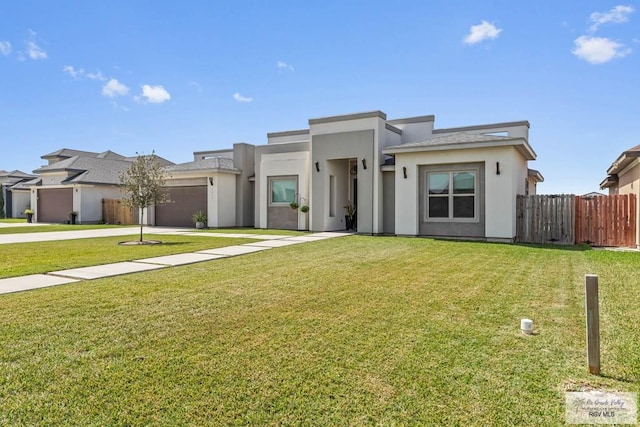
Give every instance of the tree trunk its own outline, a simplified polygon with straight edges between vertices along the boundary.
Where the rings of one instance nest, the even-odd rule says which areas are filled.
[[[144,206],[140,211],[140,220],[139,218],[140,226],[140,240],[138,241],[142,242],[143,240],[143,224],[144,210]]]

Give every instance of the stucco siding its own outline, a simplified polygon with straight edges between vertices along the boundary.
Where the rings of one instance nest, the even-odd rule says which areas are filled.
[[[268,228],[269,179],[269,177],[282,176],[297,176],[297,180],[298,196],[308,202],[310,199],[309,192],[310,182],[310,153],[307,151],[298,151],[296,152],[285,152],[270,154],[261,154],[257,163],[256,178],[256,226],[259,228]],[[309,214],[305,214],[297,210],[298,220],[298,229],[303,230],[307,228],[307,216],[312,215],[315,209],[311,201]]]
[[[378,197],[374,197],[375,192],[382,189],[378,182],[380,173],[375,154],[374,138],[375,134],[373,129],[331,134],[314,135],[312,141],[312,165],[318,163],[320,171],[313,169],[312,186],[312,200],[311,231],[323,231],[340,229],[337,225],[337,215],[333,218],[329,216],[330,175],[334,174],[336,180],[335,187],[339,197],[336,202],[337,206],[341,207],[345,205],[347,201],[342,195],[347,194],[341,189],[348,189],[350,184],[348,176],[348,164],[346,160],[357,159],[357,216],[358,232],[365,233],[378,233],[379,227],[374,221],[378,219],[377,206]],[[336,160],[345,160],[345,174],[341,174],[336,168],[340,165]]]
[[[118,187],[110,186],[78,186],[74,196],[73,206],[73,210],[79,213],[77,220],[80,223],[98,223],[102,221],[102,199],[119,199],[125,197]]]
[[[614,194],[624,195],[625,194],[636,194],[636,212],[640,213],[640,163],[636,161],[629,167],[618,174],[618,181],[617,190]],[[636,246],[640,246],[640,214],[636,214]]]
[[[486,220],[485,221],[485,238],[490,239],[511,239],[515,236],[516,222],[515,210],[516,202],[516,195],[521,187],[523,195],[526,175],[526,163],[513,147],[494,147],[463,150],[446,150],[435,152],[402,153],[396,155],[396,171],[401,171],[403,167],[407,167],[408,179],[404,179],[402,173],[396,173],[396,205],[395,209],[396,219],[396,234],[407,235],[419,235],[419,166],[426,165],[442,165],[460,163],[485,163],[485,179],[484,190]],[[500,175],[496,173],[496,162],[500,162]]]

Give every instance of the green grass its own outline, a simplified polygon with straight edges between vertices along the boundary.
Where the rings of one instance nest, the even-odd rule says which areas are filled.
[[[0,218],[0,223],[26,223],[26,218]]]
[[[123,236],[30,243],[6,244],[0,245],[0,252],[3,257],[3,261],[0,265],[0,278],[12,277],[94,265],[133,260],[151,257],[190,252],[226,246],[249,243],[257,240],[242,238],[219,238],[208,236],[158,235],[144,234],[144,240],[160,240],[164,244],[158,245],[120,246],[117,242],[128,241],[137,241],[137,236]]]
[[[314,425],[532,425],[555,426],[564,424],[564,392],[593,388],[640,392],[640,312],[636,306],[640,296],[640,254],[401,238],[353,236],[269,250],[255,254],[180,267],[0,296],[0,425]],[[602,354],[602,378],[586,374],[583,298],[584,274],[600,275]],[[518,329],[522,317],[533,318],[537,336],[523,336]]]
[[[39,225],[27,226],[5,227],[0,227],[0,234],[11,234],[34,233],[46,232],[69,231],[89,230],[96,229],[129,227],[128,226],[114,225],[86,224],[88,225],[67,225],[62,224],[58,225]]]
[[[197,230],[198,231],[206,232],[211,233],[228,233],[251,234],[281,235],[290,236],[297,236],[309,234],[309,231],[286,230],[272,229],[260,229],[244,227],[239,227],[237,228],[217,228]]]

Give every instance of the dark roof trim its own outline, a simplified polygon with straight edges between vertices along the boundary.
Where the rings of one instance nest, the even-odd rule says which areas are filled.
[[[604,189],[612,187],[617,185],[618,181],[618,179],[617,175],[608,175],[600,184],[600,189]]]
[[[377,111],[373,111],[358,113],[326,117],[322,118],[309,119],[309,125],[313,125],[352,120],[360,119],[373,118],[379,118],[386,121],[387,117],[383,111],[375,110]]]
[[[493,130],[496,128],[510,127],[519,126],[525,126],[530,127],[529,121],[515,121],[513,122],[504,122],[500,123],[470,126],[450,128],[436,129],[433,130],[433,134],[438,134],[445,133],[466,131],[481,130]]]
[[[296,130],[277,132],[267,133],[267,138],[274,138],[281,137],[294,136],[309,135],[310,133],[309,129],[303,129],[301,130]]]
[[[538,170],[532,169],[528,169],[528,176],[533,178],[535,182],[542,182],[544,181],[544,177],[542,175]]]
[[[385,124],[385,129],[386,129],[395,133],[399,135],[402,135],[402,130],[388,123]]]
[[[434,122],[435,120],[435,116],[433,115],[426,115],[424,116],[418,116],[414,117],[389,120],[389,123],[393,125],[406,124],[416,123],[423,122]]]
[[[632,148],[623,152],[611,165],[607,171],[608,175],[614,175],[619,173],[632,163],[632,161],[640,156],[640,145]]]

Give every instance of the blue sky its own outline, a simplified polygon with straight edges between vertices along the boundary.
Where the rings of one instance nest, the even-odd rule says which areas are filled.
[[[177,163],[191,160],[193,151],[226,148],[235,142],[266,144],[266,133],[305,128],[310,118],[382,109],[390,119],[435,114],[437,128],[529,119],[531,144],[539,157],[529,166],[541,171],[546,181],[538,187],[541,193],[584,193],[597,190],[609,166],[621,152],[640,143],[640,14],[637,3],[597,1],[566,2],[462,1],[280,1],[61,1],[6,0],[0,3],[0,169],[31,171],[44,163],[40,156],[64,147],[92,151],[112,150],[125,155],[155,152]]]

